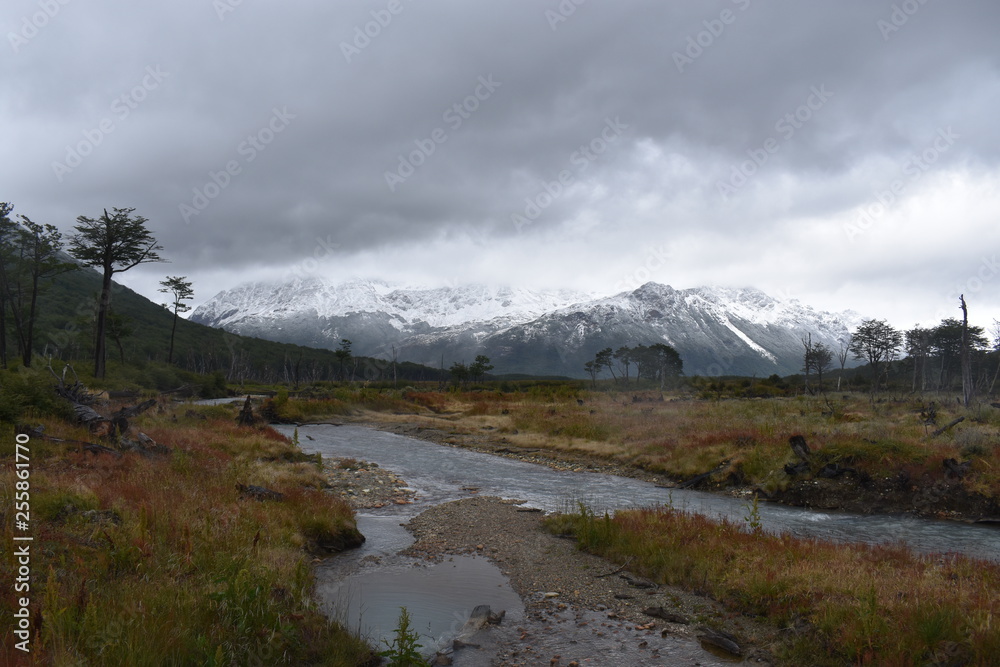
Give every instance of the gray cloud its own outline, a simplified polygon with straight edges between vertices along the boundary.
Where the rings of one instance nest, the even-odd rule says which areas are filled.
[[[572,285],[607,291],[642,264],[646,247],[672,246],[676,259],[651,279],[683,287],[707,281],[767,287],[800,286],[798,298],[830,308],[887,308],[901,320],[923,317],[922,302],[942,298],[998,239],[988,221],[1000,208],[997,192],[1000,49],[994,36],[1000,8],[989,2],[760,2],[756,0],[586,2],[517,0],[489,5],[428,0],[282,4],[195,0],[156,5],[15,0],[5,5],[0,118],[2,197],[33,218],[69,229],[76,217],[112,206],[133,206],[149,219],[173,263],[169,272],[194,277],[201,298],[265,271],[275,275],[319,252],[334,277],[358,270],[421,280],[470,279]],[[894,180],[904,183],[900,195],[857,236],[846,231]],[[958,136],[923,169],[912,166],[944,130]],[[146,267],[131,278],[144,291],[155,292],[156,267]],[[976,296],[996,312],[1000,301],[984,289]],[[950,198],[948,220],[928,217]],[[32,32],[43,6],[59,8]],[[889,309],[885,290],[900,295]]]

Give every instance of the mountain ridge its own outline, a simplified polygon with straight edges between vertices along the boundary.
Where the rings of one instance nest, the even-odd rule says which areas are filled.
[[[193,312],[191,320],[237,333],[279,341],[335,349],[343,337],[352,341],[355,353],[433,365],[470,360],[480,353],[490,357],[499,373],[583,376],[583,366],[600,348],[665,342],[680,352],[688,375],[791,374],[801,369],[802,340],[807,334],[835,350],[862,318],[854,312],[831,313],[818,311],[795,300],[779,300],[754,287],[699,287],[680,290],[653,282],[611,296],[597,297],[581,292],[470,285],[430,288],[407,288],[359,278],[339,285],[314,277],[278,283],[246,283],[218,294]]]

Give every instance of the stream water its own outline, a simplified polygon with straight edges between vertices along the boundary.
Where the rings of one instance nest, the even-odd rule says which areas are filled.
[[[746,500],[690,490],[666,489],[646,482],[604,474],[553,470],[548,467],[428,442],[358,426],[318,425],[299,427],[301,449],[328,457],[348,457],[371,461],[400,475],[418,494],[415,504],[359,512],[357,525],[368,541],[360,548],[341,555],[319,568],[318,591],[326,611],[377,641],[391,638],[401,605],[407,607],[428,649],[446,645],[458,633],[474,605],[485,604],[507,611],[507,627],[523,620],[524,608],[498,569],[485,559],[459,558],[430,566],[396,555],[413,540],[402,524],[431,505],[470,496],[463,487],[478,487],[479,494],[524,500],[526,505],[549,511],[573,510],[580,501],[597,511],[668,504],[680,509],[742,522],[749,512]],[[994,527],[928,520],[907,516],[871,516],[809,510],[761,502],[758,512],[764,530],[811,538],[873,543],[900,542],[921,553],[956,552],[986,559],[1000,560],[1000,530]],[[587,647],[588,655],[605,655],[610,662],[592,662],[588,664],[723,664],[692,641],[664,646],[659,658],[629,650],[630,643],[603,636]],[[551,651],[577,647],[587,638],[553,632]],[[481,651],[469,658],[456,651],[454,665],[490,664]],[[279,430],[290,436],[294,427],[279,426]],[[668,662],[660,661],[671,651]]]

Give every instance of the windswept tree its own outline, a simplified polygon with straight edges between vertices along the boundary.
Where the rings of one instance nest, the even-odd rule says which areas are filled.
[[[883,320],[868,319],[863,321],[852,335],[850,349],[856,359],[866,359],[872,368],[872,392],[877,392],[883,365],[887,366],[895,357],[903,342],[903,338],[900,332]]]
[[[489,356],[483,355],[477,355],[473,363],[469,365],[468,369],[471,379],[479,381],[483,380],[486,374],[495,367],[490,362]]]
[[[584,369],[590,376],[592,380],[592,387],[596,390],[596,376],[601,372],[601,367],[597,364],[596,360],[592,360],[584,363]]]
[[[191,300],[193,296],[192,283],[183,277],[172,277],[168,276],[166,280],[160,282],[161,287],[160,292],[170,294],[173,301],[172,306],[169,304],[164,304],[165,307],[173,309],[174,314],[171,332],[167,363],[171,365],[173,356],[175,335],[179,313],[191,310],[191,307],[182,302],[186,300]]]
[[[683,374],[683,362],[678,352],[672,346],[661,343],[657,343],[650,346],[654,354],[655,364],[657,371],[657,376],[660,382],[660,389],[663,390],[667,379],[673,380],[679,377]]]
[[[106,373],[106,341],[107,317],[111,302],[113,274],[127,271],[141,264],[164,261],[157,252],[163,249],[145,225],[149,221],[141,216],[133,216],[134,208],[114,208],[110,215],[106,209],[99,218],[77,217],[76,234],[70,238],[70,253],[85,265],[100,268],[103,273],[101,294],[98,305],[94,351],[95,378],[104,378]]]
[[[614,371],[613,360],[613,351],[611,347],[603,349],[596,353],[594,362],[597,366],[598,369],[607,368],[611,373],[613,378],[617,383],[617,377]]]
[[[613,354],[613,358],[618,362],[620,370],[626,387],[628,384],[630,371],[630,367],[634,360],[633,349],[627,346],[621,346]]]

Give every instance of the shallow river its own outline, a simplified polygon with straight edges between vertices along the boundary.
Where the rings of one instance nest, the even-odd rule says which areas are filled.
[[[548,512],[574,509],[579,501],[598,511],[666,504],[710,516],[743,521],[749,512],[746,500],[696,491],[660,488],[650,483],[604,474],[553,470],[548,467],[432,443],[362,427],[317,425],[298,428],[302,450],[321,453],[325,457],[349,457],[373,462],[400,475],[419,494],[415,504],[365,511],[358,515],[359,528],[368,540],[363,547],[333,559],[319,570],[319,592],[327,611],[376,639],[390,637],[401,605],[414,615],[416,629],[431,639],[424,644],[448,644],[476,604],[489,604],[495,609],[506,609],[510,626],[522,620],[525,610],[496,567],[482,559],[460,558],[430,568],[394,555],[413,541],[401,524],[433,504],[469,497],[466,487],[478,487],[478,495],[518,499]],[[907,516],[870,516],[808,510],[761,502],[758,512],[764,530],[840,541],[903,542],[920,552],[959,552],[981,558],[1000,560],[1000,531],[995,527],[928,520]],[[625,660],[630,664],[719,664],[696,646],[678,646],[669,663],[646,660],[642,655],[608,655],[608,660]],[[627,649],[625,641],[611,647],[607,641],[586,647],[591,651]],[[460,650],[454,664],[489,664],[480,652],[475,660],[462,663]],[[279,430],[290,436],[294,427],[279,426]],[[561,649],[558,640],[551,650]]]

